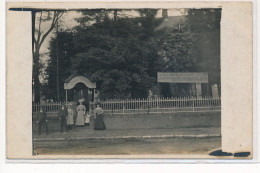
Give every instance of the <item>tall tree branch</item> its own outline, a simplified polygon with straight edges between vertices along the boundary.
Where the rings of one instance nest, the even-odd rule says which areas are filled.
[[[40,14],[40,19],[38,29],[38,33],[36,42],[39,43],[41,34],[41,27],[42,15],[42,11]]]
[[[62,16],[64,12],[60,13],[55,11],[54,14],[53,18],[52,23],[49,29],[43,36],[39,44],[41,46],[44,41],[49,34],[54,28],[57,23],[57,22]]]
[[[40,101],[40,83],[39,79],[40,69],[40,67],[41,69],[39,60],[40,54],[39,56],[40,49],[43,43],[46,38],[51,32],[54,28],[57,23],[57,22],[61,17],[64,12],[60,13],[61,12],[54,11],[54,13],[52,21],[50,27],[44,35],[41,29],[42,21],[46,21],[42,18],[43,16],[43,12],[40,13],[40,17],[38,27],[38,34],[36,37],[36,32],[34,29],[33,39],[35,48],[33,54],[34,52],[34,70],[33,74],[34,85],[35,97],[35,101],[38,102]],[[50,18],[47,18],[47,22],[48,20]],[[40,36],[43,35],[42,37]]]

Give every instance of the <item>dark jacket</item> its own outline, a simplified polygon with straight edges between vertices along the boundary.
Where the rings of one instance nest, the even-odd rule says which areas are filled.
[[[41,112],[38,112],[37,115],[37,121],[46,120],[47,120],[47,116],[45,111]]]
[[[67,109],[61,110],[63,109],[61,109],[58,114],[59,114],[60,118],[63,119],[67,117],[68,113],[67,114]]]

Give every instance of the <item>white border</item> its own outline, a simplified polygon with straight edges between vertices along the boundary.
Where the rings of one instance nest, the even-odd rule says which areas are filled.
[[[259,88],[260,90],[258,76],[260,76],[260,61],[257,61],[257,56],[259,59],[259,30],[256,28],[260,28],[259,23],[260,22],[256,23],[259,18],[260,3],[255,0],[253,0],[254,5],[253,10],[253,20],[254,24],[253,31],[254,35],[253,46],[254,49],[253,54],[254,69],[253,76],[254,82],[253,86],[254,96],[254,134],[254,150],[253,154],[254,158],[251,160],[218,160],[214,159],[210,160],[200,159],[178,159],[180,160],[174,159],[96,159],[66,160],[16,160],[8,160],[8,162],[17,163],[74,163],[72,164],[81,163],[132,163],[130,164],[139,163],[202,163],[259,163],[259,134],[259,121],[260,119],[256,116],[260,114],[259,113],[260,102],[258,101],[260,97]],[[0,143],[1,163],[6,162],[5,157],[5,118],[6,112],[5,107],[6,93],[5,95],[6,85],[6,76],[5,72],[6,72],[5,66],[6,62],[5,57],[5,22],[5,4],[4,0],[1,0],[1,6],[0,10],[1,14],[0,22],[1,20],[0,30],[1,34],[0,38],[0,56],[1,54],[0,63],[0,101],[1,105],[0,106],[1,113],[0,114],[0,133],[1,137],[0,141],[4,143]],[[37,172],[46,172],[46,169],[37,169]],[[102,2],[119,2],[117,1],[112,1],[96,0]],[[28,2],[34,2],[29,0],[21,1],[23,0],[17,0],[15,1]],[[65,172],[69,171],[68,167],[63,165],[58,165],[68,169]],[[82,170],[89,170],[79,165]],[[15,170],[13,166],[12,171],[18,171],[18,166]],[[13,2],[16,0],[7,0],[7,2]],[[247,2],[251,0],[240,0],[240,2],[243,1]],[[54,2],[54,1],[39,1],[42,2]],[[0,172],[2,172],[2,166],[0,166]],[[158,0],[152,0],[150,1],[158,2]],[[133,2],[137,0],[127,1],[128,2]],[[211,2],[215,0],[207,0]],[[59,0],[55,1],[55,2],[60,2]],[[83,2],[82,0],[76,2]],[[224,2],[229,2],[226,0],[224,0]],[[191,1],[197,1],[195,0],[188,0]],[[24,164],[20,164],[21,167]],[[236,1],[234,0],[228,0],[231,1]],[[10,168],[10,163],[8,167]],[[231,171],[234,172],[234,170]]]
[[[6,24],[5,7],[5,3],[1,0],[0,3],[0,49],[0,165],[0,173],[2,169],[2,164],[4,163],[5,159],[6,137],[5,139],[6,133],[5,135],[6,123],[5,125],[6,117],[5,119],[6,111],[6,104],[5,106],[6,100],[5,102],[6,98],[6,69],[5,52],[6,54],[5,47],[6,40],[5,29]]]
[[[260,19],[259,15],[260,5],[259,1],[253,1],[253,159],[259,162],[260,153],[259,146],[260,142],[259,139],[260,126],[259,128],[260,122],[259,115],[260,101],[259,103],[260,93],[259,91],[260,87],[260,81],[258,78],[260,75],[260,71],[259,69],[260,65],[260,61],[256,59],[259,58],[259,27],[259,22],[256,22]]]

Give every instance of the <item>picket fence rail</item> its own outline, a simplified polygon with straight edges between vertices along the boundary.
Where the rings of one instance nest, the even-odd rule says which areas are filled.
[[[49,103],[33,103],[32,108],[34,113],[35,112],[39,112],[40,110],[40,108],[42,108],[47,112],[56,112],[60,110],[62,105],[66,103],[64,102],[51,102]]]
[[[115,100],[117,99],[101,101],[100,103],[105,113],[110,114],[127,114],[154,113],[158,113],[177,112],[177,111],[181,112],[186,111],[184,112],[207,111],[220,111],[221,107],[221,98],[192,98],[185,97],[181,98],[162,98],[140,99],[119,100]],[[62,104],[65,104],[65,102],[59,102],[57,103],[33,104],[33,112],[38,112],[41,106],[47,112],[56,112],[60,109]],[[95,106],[95,102],[90,102],[89,105],[90,110],[90,114],[94,113]]]

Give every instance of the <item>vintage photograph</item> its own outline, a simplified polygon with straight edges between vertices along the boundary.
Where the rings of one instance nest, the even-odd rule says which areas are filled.
[[[143,8],[141,9],[96,9],[74,10],[31,10],[32,16],[33,69],[32,78],[32,119],[33,155],[183,155],[210,155],[221,147],[221,99],[220,34],[221,8],[179,9],[155,9]]]

